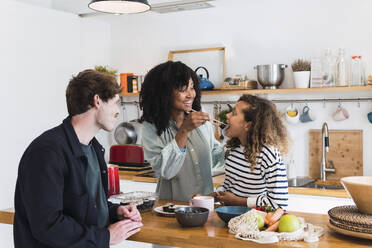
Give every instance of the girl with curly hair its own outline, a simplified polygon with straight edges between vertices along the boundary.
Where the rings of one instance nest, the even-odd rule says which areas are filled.
[[[226,176],[223,185],[217,189],[217,192],[211,194],[221,202],[226,205],[244,205],[249,207],[269,205],[274,208],[284,208],[288,206],[288,183],[286,173],[286,168],[283,162],[281,155],[287,153],[288,148],[287,131],[274,104],[268,100],[251,95],[243,95],[239,99],[232,112],[227,115],[228,128],[225,133],[230,139],[227,143],[226,172]]]
[[[157,191],[161,199],[185,201],[189,201],[195,193],[209,194],[213,192],[213,188],[211,172],[212,168],[224,167],[224,151],[219,142],[215,140],[212,125],[209,121],[210,117],[207,113],[201,112],[200,100],[201,96],[198,79],[194,71],[183,63],[168,61],[157,66],[148,72],[143,83],[140,95],[140,106],[143,111],[141,119],[143,123],[142,134],[142,141],[145,158],[151,165],[157,176]]]

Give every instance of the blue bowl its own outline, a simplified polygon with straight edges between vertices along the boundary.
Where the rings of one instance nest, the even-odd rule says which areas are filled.
[[[224,206],[216,209],[217,214],[224,222],[228,223],[230,220],[231,219],[235,217],[243,214],[247,212],[252,209],[250,207],[242,206]]]

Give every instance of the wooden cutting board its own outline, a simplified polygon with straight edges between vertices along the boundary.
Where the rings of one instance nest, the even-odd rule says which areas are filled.
[[[363,130],[329,130],[330,151],[326,154],[327,164],[327,168],[335,167],[337,173],[326,173],[326,179],[339,179],[346,176],[363,176]],[[309,130],[309,176],[312,178],[320,178],[321,146],[322,146],[321,135],[321,130]]]

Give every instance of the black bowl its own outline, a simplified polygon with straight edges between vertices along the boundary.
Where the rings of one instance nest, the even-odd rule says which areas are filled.
[[[247,212],[252,209],[250,207],[242,206],[224,206],[216,209],[217,214],[221,219],[227,223],[233,218],[243,214]]]
[[[207,208],[197,207],[184,207],[180,208],[175,209],[175,216],[179,224],[184,227],[196,227],[204,225],[208,218],[209,211]]]

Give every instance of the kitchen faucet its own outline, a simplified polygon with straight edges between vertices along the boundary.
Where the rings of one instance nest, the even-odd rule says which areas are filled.
[[[321,180],[326,180],[326,172],[333,172],[337,171],[333,168],[327,168],[326,165],[327,165],[326,158],[326,152],[329,152],[329,143],[328,126],[326,122],[324,122],[322,126],[322,154],[320,168],[320,174]]]

